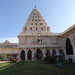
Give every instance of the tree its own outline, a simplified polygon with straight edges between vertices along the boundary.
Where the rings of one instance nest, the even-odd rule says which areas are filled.
[[[0,57],[1,61],[8,60],[7,55],[5,54],[1,54]]]

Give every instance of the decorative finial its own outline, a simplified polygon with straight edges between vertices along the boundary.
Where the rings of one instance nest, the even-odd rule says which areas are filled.
[[[36,9],[36,6],[35,7]]]

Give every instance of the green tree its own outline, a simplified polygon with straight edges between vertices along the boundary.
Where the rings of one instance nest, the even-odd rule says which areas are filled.
[[[9,60],[8,59],[6,54],[5,54],[1,54],[0,57],[1,61]]]

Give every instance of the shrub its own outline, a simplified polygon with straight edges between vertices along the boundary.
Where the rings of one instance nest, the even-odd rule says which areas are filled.
[[[55,57],[53,55],[51,58],[51,62],[50,60],[51,64],[54,64],[56,61]]]
[[[3,61],[8,60],[7,55],[5,54],[1,54],[0,56],[0,60]]]
[[[60,58],[59,61],[62,62],[65,60],[62,58]]]
[[[10,62],[14,63],[18,60],[16,58],[12,58],[11,57]]]
[[[54,64],[55,62],[55,57],[51,56],[46,56],[44,59],[45,63],[50,64]]]
[[[68,59],[69,63],[72,63],[74,61],[72,60],[74,59],[70,58]]]

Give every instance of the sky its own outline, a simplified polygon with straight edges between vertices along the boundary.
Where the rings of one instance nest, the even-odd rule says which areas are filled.
[[[67,29],[74,24],[75,24],[75,0],[0,0],[0,43],[2,43],[6,40],[8,40],[13,43],[18,43],[18,39],[17,37],[20,33],[22,31],[22,27],[23,27],[31,12],[34,8],[36,5],[36,7],[40,12],[45,20],[48,26],[50,26],[50,31],[55,33],[59,33],[63,32]]]

